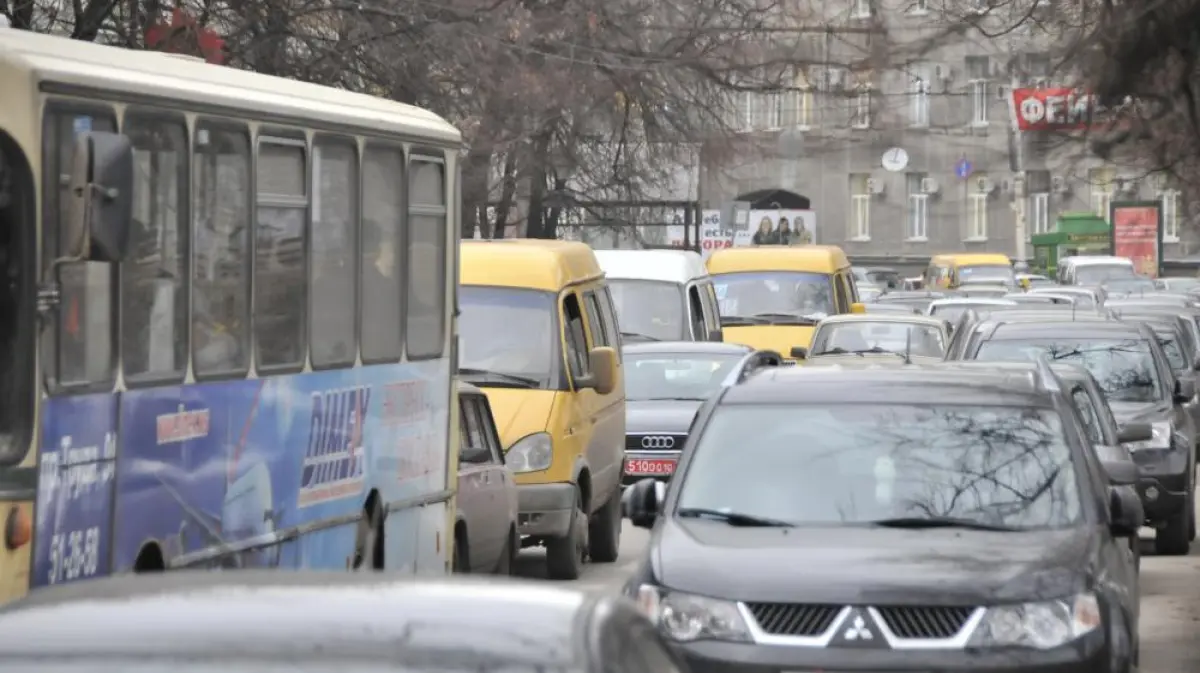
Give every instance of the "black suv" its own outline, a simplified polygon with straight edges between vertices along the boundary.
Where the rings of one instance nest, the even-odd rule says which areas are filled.
[[[1185,407],[1196,394],[1192,382],[1176,379],[1154,330],[1146,324],[1115,321],[996,323],[986,321],[972,329],[958,355],[965,360],[1029,360],[1044,356],[1054,361],[1081,364],[1089,370],[1101,386],[1118,423],[1151,423],[1152,437],[1146,441],[1126,443],[1141,471],[1139,485],[1148,524],[1156,528],[1155,548],[1159,554],[1186,555],[1195,536],[1194,497],[1195,493],[1196,427]]]
[[[627,491],[623,504],[634,525],[653,529],[645,556],[625,588],[684,654],[694,672],[806,670],[971,671],[1125,673],[1136,670],[1139,589],[1130,540],[1141,524],[1141,506],[1132,491],[1111,486],[1135,482],[1138,469],[1121,447],[1093,447],[1060,382],[1045,362],[1031,371],[986,371],[953,363],[863,368],[808,367],[767,370],[720,392],[702,406],[674,477],[665,490],[655,480],[640,481]]]

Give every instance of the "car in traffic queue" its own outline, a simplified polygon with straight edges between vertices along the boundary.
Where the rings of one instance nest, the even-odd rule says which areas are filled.
[[[1008,307],[1016,307],[1017,303],[1008,299],[998,298],[968,297],[949,297],[942,299],[938,299],[930,303],[926,309],[925,315],[941,318],[955,323],[963,313],[970,309],[993,306]]]
[[[948,296],[945,292],[934,290],[907,290],[890,292],[876,299],[875,304],[889,304],[909,306],[919,313],[924,313],[929,305],[934,301]]]
[[[1200,353],[1200,308],[1187,308],[1158,304],[1140,304],[1134,303],[1109,308],[1109,310],[1119,318],[1132,318],[1137,317],[1156,318],[1166,316],[1176,320],[1183,330],[1187,348],[1191,351]],[[1200,365],[1199,361],[1192,365]]]
[[[1015,273],[1010,259],[1003,254],[983,253],[951,253],[932,256],[924,275],[925,287],[932,289],[954,289],[968,279],[987,279],[1015,288]]]
[[[1041,287],[1051,287],[1058,286],[1056,282],[1044,275],[1031,273],[1015,273],[1016,286],[1026,291]]]
[[[809,363],[819,360],[863,357],[877,355],[896,356],[913,361],[939,361],[943,359],[946,345],[949,341],[950,325],[944,320],[925,316],[855,315],[828,317],[816,325],[811,348],[794,347],[790,355],[798,361]]]
[[[885,289],[878,285],[870,283],[860,283],[856,282],[856,291],[860,302],[865,304],[873,301],[886,293]]]
[[[718,304],[712,282],[700,254],[689,250],[595,250],[594,254],[604,272],[624,342],[639,341],[722,341]]]
[[[1121,278],[1137,276],[1132,262],[1129,258],[1107,255],[1078,255],[1059,258],[1056,268],[1056,279],[1060,285],[1098,285],[1110,278]]]
[[[1194,277],[1161,277],[1154,280],[1156,287],[1162,290],[1182,292],[1187,292],[1195,290],[1200,290],[1200,278]]]
[[[863,303],[864,309],[864,314],[914,315],[921,315],[919,308],[903,303],[889,303],[868,302]]]
[[[457,381],[460,428],[456,522],[454,532],[453,570],[458,573],[487,572],[504,575],[512,574],[517,553],[520,549],[520,539],[517,528],[519,507],[517,485],[507,467],[502,446],[486,394],[474,385]]]
[[[809,346],[814,324],[828,315],[863,312],[864,308],[858,301],[849,261],[840,247],[819,245],[787,246],[762,245],[714,250],[705,262],[715,284],[725,341],[788,354],[793,346]]]
[[[506,239],[490,241],[463,241],[460,247],[460,313],[459,378],[480,387],[487,394],[505,450],[506,461],[518,484],[521,546],[545,546],[548,575],[554,579],[576,579],[586,558],[596,562],[615,562],[619,551],[621,478],[623,474],[625,430],[624,385],[621,372],[619,328],[605,278],[591,249],[585,243],[549,240]]]
[[[738,383],[761,368],[781,366],[783,357],[774,351],[758,350],[740,344],[720,343],[654,342],[626,345],[623,350],[626,390],[626,455],[624,484],[629,484],[647,476],[667,480],[674,471],[693,419],[701,404],[720,388]]]
[[[236,572],[184,571],[135,576],[124,575],[76,585],[49,587],[0,609],[0,655],[7,670],[35,673],[214,673],[478,673],[482,671],[550,671],[568,673],[686,673],[686,665],[636,607],[615,596],[592,595],[535,582],[503,578],[405,579],[374,573],[245,570]]]
[[[1149,325],[1158,337],[1161,346],[1173,373],[1178,380],[1191,382],[1193,389],[1198,385],[1197,368],[1200,364],[1195,345],[1190,338],[1181,322],[1189,322],[1183,316],[1160,315],[1158,316],[1125,316],[1120,319],[1129,322],[1139,322]],[[1183,405],[1190,415],[1198,430],[1197,442],[1200,442],[1200,399],[1193,397],[1190,401]]]
[[[968,283],[960,284],[955,288],[954,293],[957,296],[968,297],[991,298],[1009,298],[1013,291],[1012,287],[985,280],[981,280]]]
[[[1075,302],[1075,298],[1068,295],[1048,292],[1044,293],[1031,294],[1024,292],[1005,294],[1003,298],[1013,301],[1019,304],[1052,304],[1073,305]]]
[[[1107,320],[1045,322],[984,322],[973,329],[962,349],[950,355],[962,360],[1030,360],[1048,356],[1053,361],[1081,363],[1098,381],[1119,424],[1150,423],[1153,437],[1141,442],[1127,444],[1140,471],[1139,488],[1148,525],[1156,529],[1155,548],[1160,555],[1186,555],[1195,536],[1195,497],[1196,425],[1185,407],[1196,394],[1191,382],[1175,379],[1157,336],[1149,325]]]
[[[1138,306],[1151,306],[1155,305],[1176,307],[1182,309],[1188,309],[1197,308],[1197,298],[1189,295],[1173,294],[1158,292],[1149,292],[1147,293],[1135,293],[1115,296],[1110,294],[1109,298],[1104,302],[1105,306],[1113,309]]]
[[[1103,302],[1106,296],[1103,290],[1097,286],[1077,286],[1054,285],[1043,287],[1034,287],[1027,291],[1028,295],[1050,294],[1056,296],[1069,296],[1075,299],[1075,304],[1081,307],[1094,308]]]
[[[626,490],[625,509],[634,525],[651,529],[647,550],[625,589],[683,654],[693,671],[964,671],[1133,673],[1138,659],[1139,581],[1130,543],[1141,522],[1140,504],[1130,490],[1111,487],[1136,482],[1137,469],[1121,447],[1092,448],[1053,371],[1009,372],[939,363],[932,365],[775,368],[721,391],[702,407],[674,478],[664,490],[648,479]]]
[[[1106,303],[1115,298],[1121,298],[1133,296],[1142,296],[1158,294],[1158,290],[1151,279],[1143,276],[1132,276],[1108,278],[1100,283],[1100,287],[1105,291],[1107,296]]]

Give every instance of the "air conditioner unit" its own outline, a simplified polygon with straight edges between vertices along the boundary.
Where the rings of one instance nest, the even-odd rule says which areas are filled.
[[[877,195],[883,194],[884,190],[884,183],[880,180],[873,178],[868,178],[866,182],[866,187],[868,194]]]
[[[932,178],[922,178],[920,185],[920,191],[924,194],[936,194],[939,190],[940,186],[936,180]]]
[[[1053,192],[1062,194],[1070,191],[1070,186],[1067,180],[1062,176],[1052,176],[1051,181],[1051,188]]]
[[[975,187],[977,192],[984,193],[990,193],[995,190],[996,186],[991,180],[985,177],[980,177],[975,179]]]
[[[1164,191],[1167,187],[1168,184],[1167,175],[1162,173],[1153,173],[1147,177],[1150,188],[1155,191]]]

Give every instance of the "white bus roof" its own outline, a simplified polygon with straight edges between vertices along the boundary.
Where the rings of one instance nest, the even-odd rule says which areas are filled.
[[[662,281],[676,283],[684,283],[709,276],[702,258],[697,252],[686,250],[596,250],[595,254],[600,265],[608,278]]]
[[[1127,258],[1107,255],[1082,255],[1080,256],[1071,256],[1063,258],[1058,262],[1061,265],[1069,264],[1078,266],[1122,264],[1132,266],[1133,264],[1131,260]]]
[[[82,92],[109,91],[113,94],[191,103],[197,112],[215,108],[250,111],[255,119],[278,117],[283,124],[290,120],[318,121],[391,135],[402,135],[443,144],[462,144],[461,133],[444,119],[421,108],[361,94],[172,56],[161,52],[133,50],[0,27],[0,81],[12,87],[10,74],[25,75],[36,85],[54,84],[66,91],[74,88]]]

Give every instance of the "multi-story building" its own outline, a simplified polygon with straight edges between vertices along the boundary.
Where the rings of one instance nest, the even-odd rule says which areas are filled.
[[[701,198],[709,208],[764,188],[787,190],[807,198],[817,213],[819,241],[843,246],[850,255],[920,257],[944,251],[993,251],[1032,258],[1032,249],[1017,242],[1018,202],[1025,206],[1025,237],[1053,229],[1058,212],[1092,210],[1106,217],[1112,199],[1162,200],[1168,258],[1185,256],[1200,249],[1200,240],[1183,225],[1186,218],[1180,190],[1161,176],[1111,165],[1093,157],[1079,137],[1014,132],[1010,95],[1012,87],[1050,87],[1070,84],[1070,77],[1055,63],[1055,39],[1030,25],[991,39],[966,26],[972,12],[987,13],[986,5],[967,5],[966,13],[951,18],[934,10],[932,0],[911,0],[890,9],[875,6],[875,0],[826,0],[826,7],[841,4],[825,16],[828,28],[801,39],[809,45],[792,85],[779,91],[739,93],[731,123],[741,134],[735,159],[702,167]]]

